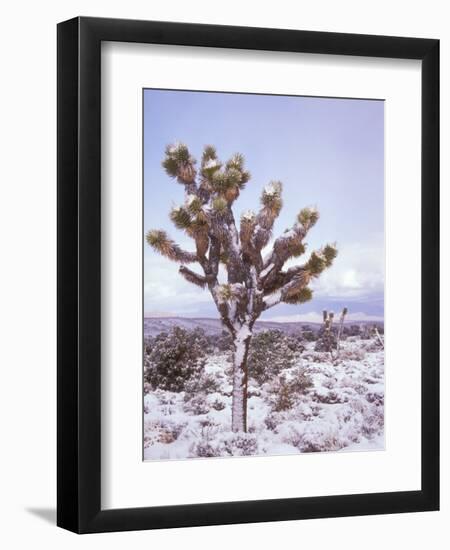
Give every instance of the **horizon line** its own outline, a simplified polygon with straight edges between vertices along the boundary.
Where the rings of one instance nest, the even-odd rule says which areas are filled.
[[[144,314],[144,319],[177,319],[200,320],[209,320],[221,322],[220,318],[216,317],[194,316],[187,316],[172,314],[174,315],[158,315]],[[254,322],[273,323],[279,324],[298,323],[321,323],[320,319],[316,321],[312,320],[301,320],[297,319],[289,320],[263,319],[259,318]],[[373,319],[367,319],[361,318],[345,320],[344,323],[369,322],[384,322],[384,316],[373,316]],[[335,318],[337,322],[340,318],[336,315]]]

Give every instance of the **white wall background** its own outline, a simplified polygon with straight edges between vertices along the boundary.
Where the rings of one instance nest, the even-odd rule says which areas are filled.
[[[113,534],[78,537],[55,527],[56,410],[56,289],[56,22],[78,15],[181,21],[441,38],[441,47],[442,261],[442,280],[450,280],[449,244],[450,225],[447,213],[449,207],[450,145],[450,19],[445,0],[399,1],[380,0],[370,3],[354,0],[303,2],[229,0],[216,4],[208,0],[180,0],[145,2],[134,0],[68,0],[61,2],[45,0],[40,2],[22,1],[7,4],[2,10],[1,41],[0,129],[2,157],[0,164],[0,255],[2,268],[0,272],[0,361],[2,376],[0,390],[0,524],[0,541],[5,548],[25,548],[34,544],[48,548],[94,548],[101,544],[115,548],[143,546],[174,548],[244,548],[249,545],[264,548],[282,546],[323,548],[370,549],[400,545],[409,550],[426,546],[441,549],[447,546],[450,509],[449,465],[450,461],[450,409],[448,364],[450,357],[447,337],[450,327],[448,311],[450,307],[448,285],[442,288],[442,465],[442,511],[430,513],[184,529],[178,530]]]

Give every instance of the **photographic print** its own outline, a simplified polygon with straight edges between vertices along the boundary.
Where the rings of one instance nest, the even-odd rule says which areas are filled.
[[[384,101],[378,100],[150,89],[143,89],[143,460],[155,460],[299,454],[317,452],[371,451],[384,450]]]

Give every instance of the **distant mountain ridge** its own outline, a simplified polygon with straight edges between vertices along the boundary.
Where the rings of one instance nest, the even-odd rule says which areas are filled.
[[[144,336],[156,336],[162,332],[166,332],[176,326],[189,330],[199,328],[204,330],[206,334],[211,335],[221,333],[224,329],[219,319],[208,318],[165,317],[144,317]],[[313,331],[318,331],[322,323],[302,321],[288,322],[261,321],[256,321],[254,328],[255,332],[260,332],[264,330],[280,330],[288,334],[295,334],[304,326],[310,326]],[[375,324],[383,326],[385,324],[380,321],[345,321],[346,326],[354,324],[358,325]]]

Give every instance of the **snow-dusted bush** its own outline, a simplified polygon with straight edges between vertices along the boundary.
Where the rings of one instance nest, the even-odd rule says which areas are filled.
[[[365,356],[365,352],[363,348],[361,347],[351,347],[340,351],[339,355],[339,359],[342,360],[346,360],[361,361],[363,360]]]
[[[223,449],[216,442],[203,439],[199,440],[190,446],[190,452],[189,456],[192,458],[204,458],[219,457],[223,455]]]
[[[168,333],[162,333],[154,338],[150,350],[147,342],[144,352],[144,381],[151,385],[154,389],[159,389],[178,392],[184,390],[187,381],[199,376],[204,366],[208,349],[208,342],[203,332],[199,329],[188,331],[179,327],[175,327]]]
[[[194,415],[201,415],[209,413],[210,408],[204,395],[199,395],[192,397],[191,395],[189,399],[185,399],[185,403],[183,408],[185,412],[190,413]]]
[[[287,334],[282,338],[275,336],[273,349],[282,350],[287,358],[294,356],[294,361],[280,361],[274,369],[277,373],[263,383],[251,376],[247,382],[249,424],[246,432],[232,432],[230,420],[232,401],[232,357],[228,349],[219,352],[216,340],[221,337],[217,334],[207,335],[210,350],[201,361],[204,365],[184,382],[183,391],[170,391],[150,386],[146,381],[144,403],[144,456],[148,459],[245,456],[288,454],[336,451],[351,449],[382,448],[384,424],[384,352],[374,336],[368,341],[356,336],[341,343],[340,355],[314,351],[315,342],[300,341],[307,349],[299,353],[298,340]],[[147,357],[157,348],[156,338],[148,339]],[[161,340],[171,337],[167,332]],[[273,372],[270,365],[268,371]]]
[[[197,376],[192,378],[187,381],[184,387],[186,394],[186,399],[193,397],[200,394],[207,394],[216,392],[221,390],[220,381],[217,376],[212,373],[208,373],[203,371],[196,372]]]
[[[333,327],[329,330],[323,327],[319,331],[317,340],[314,349],[320,352],[328,352],[337,348],[337,331],[335,327]]]
[[[362,342],[361,345],[361,350],[371,353],[380,351],[382,349],[382,345],[378,339],[373,339],[375,340],[367,340]]]
[[[277,412],[287,410],[292,408],[312,385],[313,384],[311,379],[303,368],[297,368],[294,372],[290,372],[289,375],[282,373],[274,380],[270,386],[269,400],[272,406],[272,409]]]
[[[308,342],[315,341],[317,338],[317,332],[314,331],[310,326],[311,325],[303,325],[301,333],[302,339]]]
[[[348,337],[350,337],[359,336],[361,332],[361,328],[360,325],[353,324],[349,326],[344,326],[343,330],[343,334]]]
[[[248,360],[249,376],[260,384],[264,383],[272,379],[284,369],[291,368],[295,360],[304,349],[300,339],[287,335],[279,330],[267,330],[254,335],[250,347]]]
[[[251,456],[257,454],[258,444],[257,439],[254,434],[246,433],[236,433],[238,434],[233,434],[223,439],[223,446],[225,453],[231,456]]]
[[[229,333],[225,331],[221,331],[223,332],[218,336],[214,337],[212,337],[214,340],[213,344],[216,349],[220,352],[231,352],[233,346],[232,339]]]
[[[186,425],[186,422],[178,422],[165,419],[160,419],[158,420],[154,420],[146,421],[144,435],[144,446],[148,446],[157,443],[170,444],[177,440]]]
[[[220,441],[216,438],[219,430],[219,426],[209,419],[207,418],[200,422],[201,430],[197,439],[190,445],[189,454],[192,457],[198,457],[202,458],[222,456],[224,451]]]
[[[226,403],[222,400],[218,398],[216,398],[211,404],[212,408],[217,411],[220,411],[225,409],[226,407]]]
[[[206,372],[203,370],[194,377],[187,381],[185,385],[184,404],[183,411],[196,415],[207,414],[211,408],[221,411],[218,397],[217,395],[212,403],[208,402],[208,395],[222,392],[222,379],[217,372]],[[226,406],[224,405],[222,409]]]

